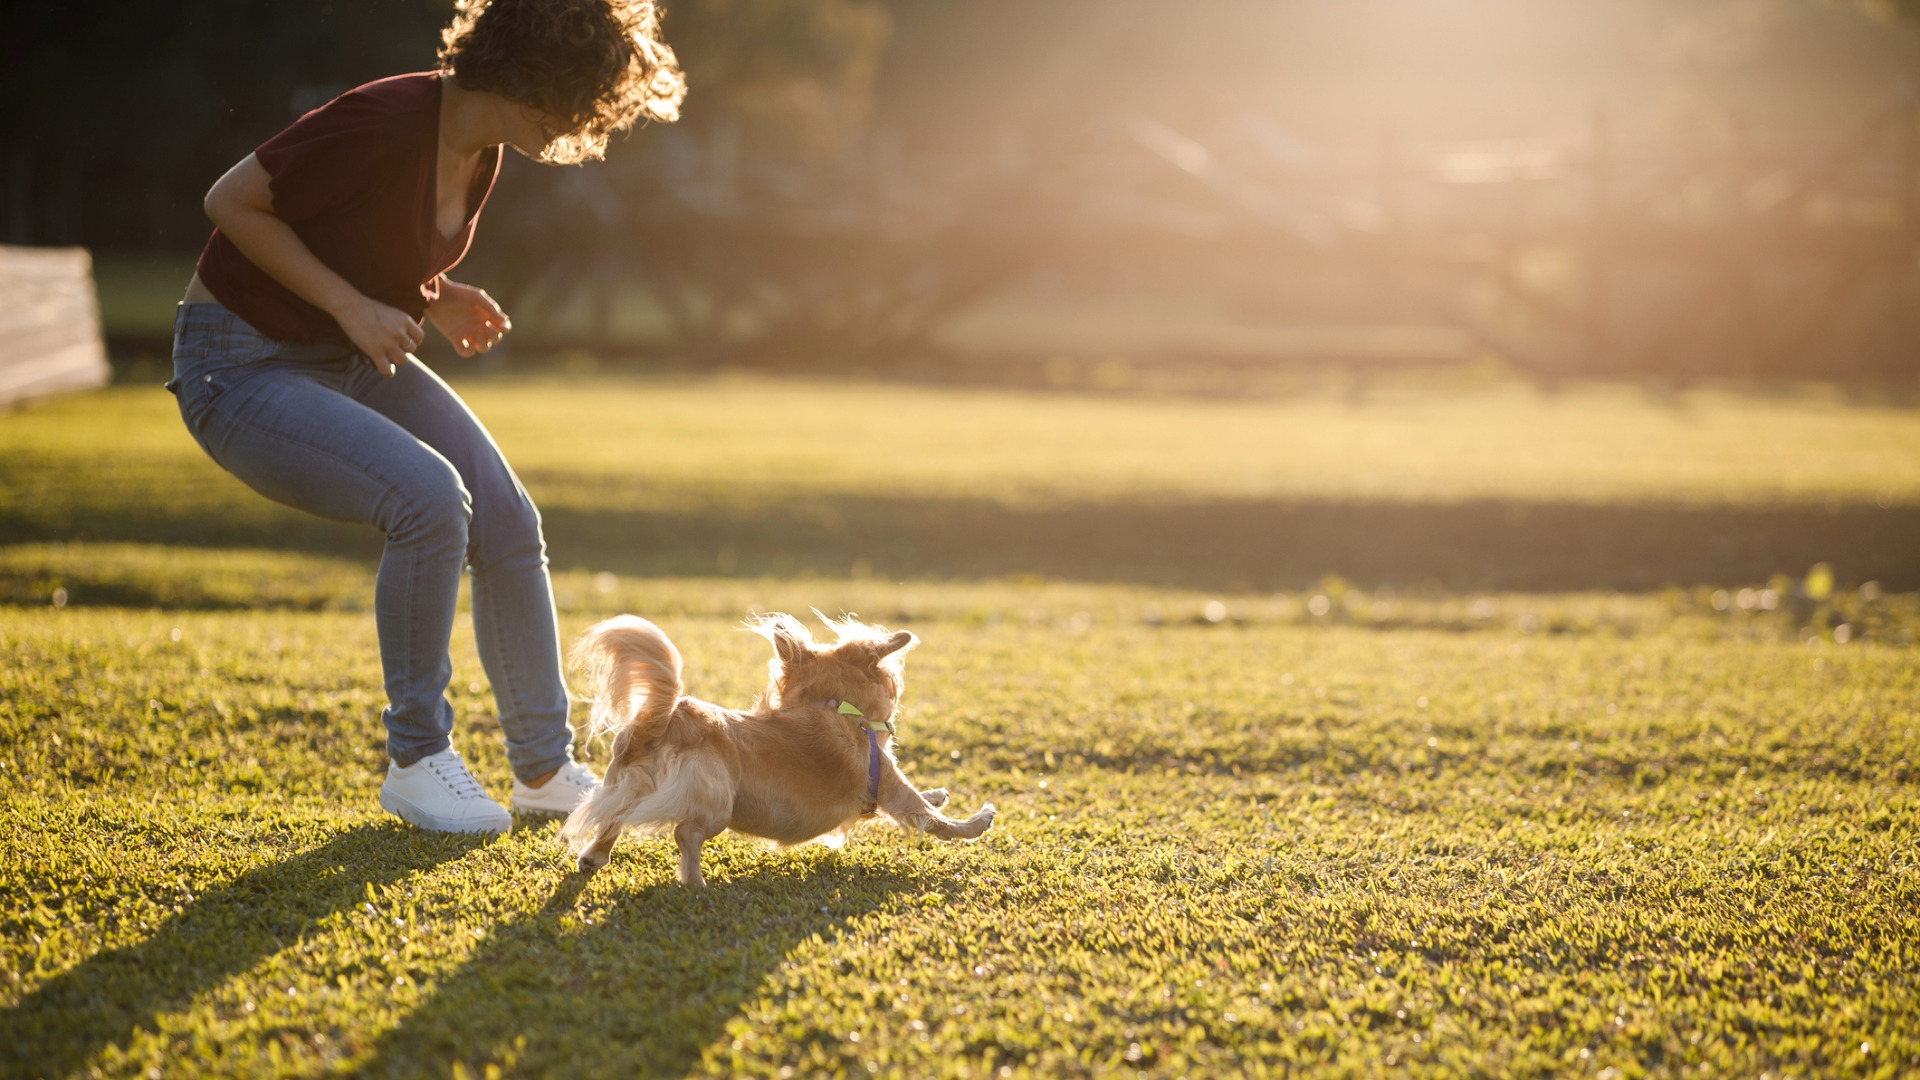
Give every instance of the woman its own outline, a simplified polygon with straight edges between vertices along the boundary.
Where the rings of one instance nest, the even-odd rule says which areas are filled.
[[[659,41],[655,7],[645,0],[460,0],[435,71],[369,83],[306,115],[236,165],[212,187],[204,205],[216,227],[176,318],[173,389],[192,435],[216,462],[263,495],[322,516],[374,524],[388,538],[376,584],[375,611],[387,695],[388,767],[381,806],[420,827],[444,831],[506,831],[511,815],[484,792],[450,744],[449,646],[462,564],[471,570],[474,626],[481,659],[493,686],[514,777],[512,806],[523,812],[566,814],[599,782],[573,759],[557,627],[538,512],[484,428],[446,384],[413,357],[429,319],[464,357],[488,351],[512,328],[486,292],[444,277],[463,256],[497,172],[502,144],[549,164],[600,159],[610,136],[640,117],[673,121],[685,88],[671,51]]]

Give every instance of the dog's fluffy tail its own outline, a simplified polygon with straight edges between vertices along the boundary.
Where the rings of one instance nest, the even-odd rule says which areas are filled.
[[[637,616],[621,615],[591,626],[572,652],[574,662],[584,668],[594,688],[589,738],[612,732],[616,759],[623,747],[646,742],[665,727],[669,716],[683,693],[681,654],[656,625]],[[649,769],[610,770],[606,783],[571,812],[558,837],[578,857],[606,828],[654,824],[668,820],[646,796],[656,794],[660,784]]]
[[[595,690],[590,717],[589,738],[609,733],[642,739],[663,722],[683,694],[682,657],[666,635],[653,623],[633,615],[620,615],[592,626],[573,650],[573,660],[584,668]]]

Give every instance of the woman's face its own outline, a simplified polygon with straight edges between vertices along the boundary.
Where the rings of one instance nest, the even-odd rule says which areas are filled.
[[[507,111],[507,142],[524,155],[533,160],[540,161],[558,136],[559,127],[548,114],[532,106],[512,105]]]

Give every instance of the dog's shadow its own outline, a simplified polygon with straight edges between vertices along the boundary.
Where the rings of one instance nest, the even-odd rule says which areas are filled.
[[[358,1072],[379,1076],[447,1075],[456,1064],[479,1076],[492,1064],[525,1075],[683,1076],[701,1070],[701,1054],[775,970],[815,934],[827,938],[898,893],[923,888],[927,882],[816,847],[786,856],[756,855],[700,890],[663,882],[638,887],[625,882],[636,859],[671,861],[665,850],[626,843],[616,850],[613,865],[592,878],[569,872],[534,915],[497,927],[458,972],[438,982],[430,999],[383,1036]]]
[[[208,889],[143,941],[97,953],[28,994],[17,1007],[0,1013],[0,1076],[56,1076],[75,1072],[102,1046],[123,1042],[138,1028],[151,1027],[160,1014],[186,1007],[196,994],[216,986],[299,939],[329,915],[355,906],[369,884],[383,886],[467,853],[482,843],[478,838],[427,833],[392,821],[350,828],[315,849],[244,873],[225,885]]]

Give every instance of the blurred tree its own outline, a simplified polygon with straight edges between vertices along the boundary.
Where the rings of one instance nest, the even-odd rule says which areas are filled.
[[[694,86],[685,115],[692,124],[738,123],[750,136],[797,149],[829,150],[863,126],[869,115],[873,83],[893,24],[888,8],[871,0],[690,0],[667,8],[665,30]]]
[[[39,244],[81,243],[107,249],[198,246],[206,233],[200,198],[218,174],[300,114],[354,85],[393,74],[430,68],[453,0],[190,0],[169,4],[128,4],[111,0],[19,0],[8,7],[10,40],[26,43],[0,70],[0,93],[17,106],[0,119],[0,241]],[[667,4],[667,32],[693,82],[686,120],[693,129],[735,128],[748,142],[797,150],[832,148],[866,122],[874,76],[891,27],[887,8],[874,0],[688,0]]]
[[[823,268],[809,256],[780,257],[780,233],[800,219],[839,216],[867,195],[872,172],[863,165],[875,80],[894,25],[890,8],[878,0],[684,0],[665,7],[664,33],[688,75],[689,93],[680,122],[637,129],[610,149],[607,163],[584,170],[537,169],[512,160],[472,269],[503,301],[541,312],[586,306],[587,326],[571,332],[586,344],[602,343],[638,289],[662,306],[684,354],[716,355],[729,327],[748,321],[766,322],[768,297],[786,293],[794,274],[820,280]],[[554,333],[536,322],[522,340]]]
[[[1862,6],[1879,15],[1917,20],[1920,20],[1920,0],[1860,0]]]
[[[451,0],[382,0],[370,3],[323,0],[191,0],[170,4],[129,4],[105,0],[26,0],[9,5],[9,39],[26,43],[0,70],[0,93],[21,106],[6,111],[5,238],[17,243],[80,243],[104,248],[197,246],[206,231],[200,196],[222,171],[297,115],[356,83],[432,65],[438,30],[451,13]]]

